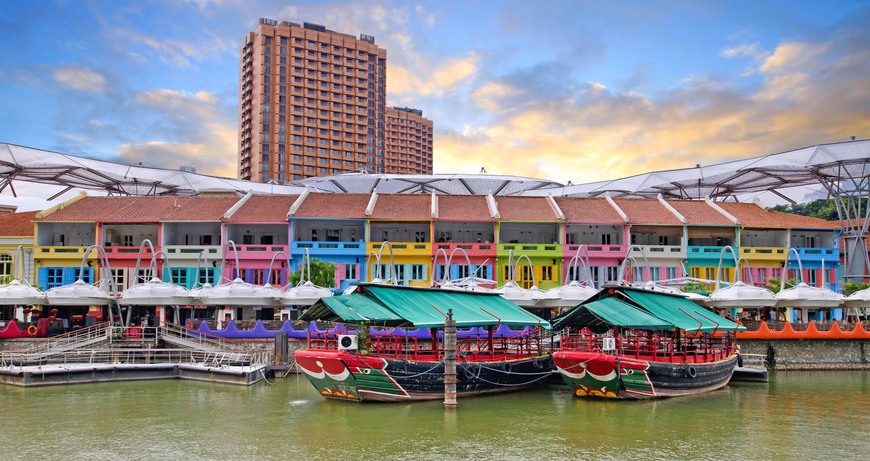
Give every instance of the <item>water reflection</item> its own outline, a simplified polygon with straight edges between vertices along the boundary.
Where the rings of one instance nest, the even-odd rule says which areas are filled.
[[[183,381],[134,382],[34,389],[0,387],[0,413],[4,422],[0,437],[0,446],[20,459],[100,458],[105,459],[348,459],[573,459],[783,459],[789,457],[809,459],[855,459],[870,451],[865,432],[870,423],[870,372],[782,372],[772,375],[771,383],[730,386],[709,394],[665,400],[629,402],[576,399],[567,387],[555,385],[527,392],[460,400],[456,410],[445,410],[441,402],[402,404],[361,404],[323,400],[304,378],[292,376],[276,383],[245,388]]]

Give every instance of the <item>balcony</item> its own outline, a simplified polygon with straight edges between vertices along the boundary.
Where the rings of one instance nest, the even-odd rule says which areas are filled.
[[[745,258],[751,262],[752,260],[763,261],[771,261],[784,262],[788,249],[784,247],[739,247],[739,253],[740,257]]]
[[[41,246],[36,248],[34,258],[38,260],[50,260],[73,259],[81,260],[87,247],[85,246]],[[97,259],[98,254],[97,251],[92,251],[89,256],[89,259]]]
[[[302,254],[307,249],[310,257],[345,255],[365,255],[366,243],[362,242],[332,241],[333,242],[313,241],[295,241],[290,243],[290,253],[294,255]]]
[[[823,261],[827,264],[832,265],[839,262],[839,253],[837,248],[795,248],[799,256],[802,263],[813,262],[820,263]]]
[[[139,254],[139,246],[107,246],[109,245],[103,247],[110,260],[135,260]],[[150,251],[146,250],[143,254],[143,261],[146,257],[150,258]],[[157,252],[162,249],[156,246],[153,251]]]
[[[390,242],[390,247],[395,256],[415,256],[431,258],[432,256],[432,244],[427,242]],[[373,252],[379,253],[384,242],[371,242],[366,244],[366,254]]]
[[[222,257],[221,247],[216,245],[163,245],[163,250],[172,262],[179,260],[196,261],[203,252],[206,258],[211,260]]]
[[[244,244],[242,245],[235,245],[240,259],[255,260],[271,260],[277,252],[281,252],[288,253],[289,245],[276,245],[254,244]]]
[[[640,248],[645,256],[650,259],[656,258],[679,259],[685,259],[687,255],[686,249],[680,245],[634,245],[639,248]],[[638,251],[633,251],[630,256],[635,257],[641,256]]]
[[[542,256],[543,257],[562,257],[562,245],[558,244],[546,244],[542,243],[538,244],[534,243],[510,243],[506,244],[498,244],[498,255],[506,255],[512,250],[515,257],[521,255],[526,255],[530,257]]]
[[[620,258],[624,257],[627,247],[621,244],[610,245],[598,244],[584,244],[590,258]],[[581,246],[581,244],[569,244],[564,246],[564,257],[573,257]],[[585,252],[581,251],[581,256],[585,256]]]
[[[447,243],[439,242],[433,244],[433,251],[437,252],[439,249],[443,249],[449,256],[455,249],[459,248],[465,251],[470,257],[479,256],[490,257],[496,254],[497,245],[490,243],[461,243],[453,242]],[[462,252],[457,252],[458,254]]]

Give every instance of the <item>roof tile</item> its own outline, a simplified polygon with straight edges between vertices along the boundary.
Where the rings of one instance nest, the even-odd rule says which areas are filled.
[[[717,204],[738,219],[741,225],[747,227],[788,228],[835,229],[840,228],[840,225],[823,219],[766,210],[754,204],[748,203],[744,203],[722,202]]]
[[[548,202],[546,197],[495,196],[500,216],[502,220],[517,221],[558,221],[559,219],[555,212]]]
[[[5,237],[30,237],[34,236],[34,221],[37,211],[32,211],[28,212],[24,212],[4,214],[0,214],[0,236]]]
[[[622,218],[607,200],[603,198],[585,198],[563,197],[554,197],[556,201],[566,218],[566,222],[573,223],[608,224],[623,224],[624,222]]]
[[[39,222],[101,222],[112,223],[135,222],[190,221],[219,221],[222,217],[241,198],[237,197],[129,197],[111,196],[107,197],[86,197],[57,210],[37,220]]]
[[[656,199],[630,198],[617,198],[613,199],[628,217],[630,223],[634,224],[657,225],[684,225],[681,221],[669,210]]]
[[[224,221],[231,223],[287,223],[287,214],[290,208],[298,197],[298,195],[253,195],[231,216]]]
[[[486,196],[476,195],[438,195],[438,220],[445,221],[476,222],[493,222],[496,220],[492,216],[486,200]]]
[[[431,220],[431,195],[425,194],[378,194],[377,200],[372,215],[368,218],[379,220]]]
[[[350,193],[343,194],[321,193],[310,192],[299,208],[291,218],[324,218],[328,217],[332,219],[366,219],[365,211],[370,198],[370,194]]]

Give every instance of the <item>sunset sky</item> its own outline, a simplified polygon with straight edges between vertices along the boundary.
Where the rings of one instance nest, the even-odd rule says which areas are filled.
[[[0,1],[0,142],[125,163],[168,168],[191,164],[201,173],[236,176],[239,46],[260,17],[318,24],[342,33],[371,35],[388,53],[388,105],[418,108],[434,123],[434,173],[498,173],[583,183],[666,169],[690,167],[870,136],[870,1],[376,1],[161,0]]]

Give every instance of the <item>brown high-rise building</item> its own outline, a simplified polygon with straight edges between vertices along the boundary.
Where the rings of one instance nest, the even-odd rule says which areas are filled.
[[[307,23],[280,22],[269,19],[260,19],[255,30],[246,35],[240,53],[239,141],[239,178],[260,182],[275,181],[280,183],[317,176],[323,176],[365,170],[378,173],[387,172],[385,157],[386,118],[386,50],[377,46],[373,37],[366,35],[355,36],[328,30],[323,26]]]
[[[433,133],[433,122],[423,117],[421,110],[408,108],[393,107],[387,109],[385,172],[400,174],[432,174],[433,166],[433,147],[432,143]]]

